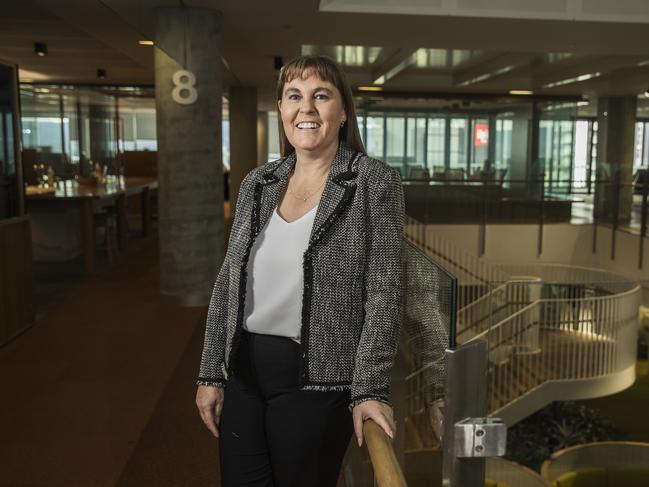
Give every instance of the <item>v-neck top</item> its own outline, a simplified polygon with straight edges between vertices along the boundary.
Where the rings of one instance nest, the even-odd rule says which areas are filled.
[[[300,342],[303,284],[303,273],[302,262],[304,252],[307,248],[318,205],[293,222],[287,222],[278,214],[276,206],[272,215],[253,243],[247,269],[248,273],[243,328],[251,332],[289,337],[298,343]]]

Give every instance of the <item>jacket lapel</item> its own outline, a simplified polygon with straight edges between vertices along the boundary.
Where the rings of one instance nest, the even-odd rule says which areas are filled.
[[[350,202],[356,189],[356,180],[357,172],[352,170],[352,164],[360,155],[341,142],[337,151],[318,206],[310,236],[309,248],[319,241]],[[270,218],[287,186],[289,174],[296,161],[296,154],[292,153],[288,157],[269,164],[268,170],[262,172],[255,186],[255,199],[253,204],[252,221],[252,237],[255,238]]]

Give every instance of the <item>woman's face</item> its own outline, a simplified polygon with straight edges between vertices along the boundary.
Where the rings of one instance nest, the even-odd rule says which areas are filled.
[[[329,147],[335,143],[337,147],[339,130],[342,122],[346,121],[346,116],[340,92],[334,85],[312,74],[304,79],[298,77],[285,84],[283,88],[282,99],[277,101],[285,133],[290,144],[298,151],[319,151]]]

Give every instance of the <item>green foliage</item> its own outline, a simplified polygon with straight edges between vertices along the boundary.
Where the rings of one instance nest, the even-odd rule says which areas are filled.
[[[538,471],[542,463],[554,452],[570,446],[592,442],[622,440],[625,434],[606,419],[601,417],[596,410],[573,402],[566,402],[554,402],[524,420],[509,428],[508,433],[506,458],[527,466]]]

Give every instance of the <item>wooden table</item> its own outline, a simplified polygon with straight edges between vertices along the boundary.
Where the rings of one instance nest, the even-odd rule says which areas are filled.
[[[93,272],[95,267],[95,237],[94,214],[95,208],[110,206],[115,206],[117,211],[117,222],[118,242],[120,250],[126,250],[128,242],[128,232],[126,210],[126,197],[140,194],[142,206],[142,227],[144,236],[149,233],[151,226],[151,196],[158,186],[156,178],[140,177],[108,177],[106,183],[96,186],[80,185],[75,181],[61,181],[56,188],[41,188],[37,186],[27,186],[25,193],[25,200],[28,211],[42,209],[58,209],[79,208],[81,215],[80,219],[82,248],[85,270],[89,273]]]

